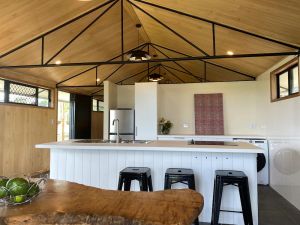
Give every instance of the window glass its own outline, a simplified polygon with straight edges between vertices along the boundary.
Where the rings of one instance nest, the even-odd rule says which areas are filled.
[[[4,102],[4,94],[5,96],[4,91],[4,80],[1,80],[0,78],[0,102]]]
[[[93,111],[98,111],[98,106],[97,105],[98,101],[95,99],[93,99]]]
[[[288,72],[286,72],[280,75],[279,76],[279,97],[284,97],[289,95],[288,80]]]
[[[291,93],[293,94],[299,92],[299,73],[298,75],[299,71],[299,67],[294,67],[291,72],[292,73],[291,84]]]
[[[59,91],[58,94],[58,100],[61,101],[70,102],[70,93]]]
[[[98,101],[98,111],[104,111],[104,102],[100,101]]]
[[[9,88],[9,102],[16,103],[27,104],[32,105],[36,105],[36,88],[31,87],[13,83],[10,83]]]
[[[38,106],[45,107],[49,107],[49,103],[50,91],[46,89],[40,88],[38,88]]]
[[[58,141],[69,140],[70,136],[70,131],[71,111],[70,106],[71,108],[70,95],[71,97],[70,93],[58,91],[58,96],[57,123],[57,139]]]

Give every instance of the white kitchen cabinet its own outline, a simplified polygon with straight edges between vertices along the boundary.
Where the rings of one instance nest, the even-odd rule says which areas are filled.
[[[156,140],[157,138],[157,82],[148,82],[146,83],[136,83],[135,86],[135,140]]]

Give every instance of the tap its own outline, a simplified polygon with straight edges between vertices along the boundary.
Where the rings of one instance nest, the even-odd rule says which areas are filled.
[[[116,141],[116,143],[119,143],[121,139],[119,133],[119,119],[114,119],[112,123],[112,125],[114,125],[116,121],[117,136]]]

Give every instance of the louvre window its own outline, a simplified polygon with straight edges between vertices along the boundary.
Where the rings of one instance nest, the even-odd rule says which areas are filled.
[[[50,90],[33,86],[25,84],[17,83],[12,81],[6,80],[1,80],[0,78],[0,102],[9,103],[14,103],[21,104],[38,106],[43,107],[50,107],[50,104],[51,94]]]
[[[8,101],[12,103],[17,103],[24,104],[35,105],[36,103],[36,88],[31,87],[18,84],[10,83],[9,88],[9,99]]]

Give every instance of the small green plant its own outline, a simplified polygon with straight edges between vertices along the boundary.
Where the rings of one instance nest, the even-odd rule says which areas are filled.
[[[159,121],[159,125],[161,134],[168,134],[170,133],[170,129],[171,129],[173,125],[169,120],[164,120],[166,119],[162,118]]]

